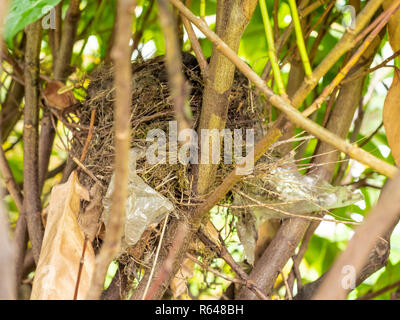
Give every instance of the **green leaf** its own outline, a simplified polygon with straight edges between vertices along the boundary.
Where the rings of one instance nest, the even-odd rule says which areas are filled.
[[[332,242],[328,239],[324,238],[314,235],[310,242],[308,249],[305,255],[305,258],[309,265],[315,269],[320,275],[327,271],[330,267],[338,254],[340,250],[338,246],[338,242]]]
[[[48,6],[54,7],[62,0],[13,0],[11,4],[9,12],[6,21],[5,29],[4,34],[4,38],[9,47],[12,48],[12,40],[17,33],[24,29],[24,27],[28,25],[37,20],[45,15],[49,12]]]
[[[287,21],[285,21],[285,18],[290,17],[291,19],[291,14],[289,5],[288,4],[283,2],[279,5],[278,14],[278,27],[282,29],[287,27],[290,23],[287,19]]]
[[[206,16],[210,15],[214,15],[216,11],[216,0],[206,0]],[[194,0],[191,5],[190,8],[193,13],[198,16],[200,15],[200,0]]]

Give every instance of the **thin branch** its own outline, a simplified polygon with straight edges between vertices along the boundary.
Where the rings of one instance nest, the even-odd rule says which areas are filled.
[[[27,40],[25,60],[26,65],[24,74],[25,80],[25,97],[23,147],[24,155],[24,207],[27,223],[29,236],[32,246],[33,255],[37,264],[39,257],[44,231],[40,215],[41,211],[41,205],[38,181],[38,129],[39,107],[39,59],[41,39],[41,22],[40,20],[28,26],[26,30],[27,36]]]
[[[362,224],[355,229],[355,233],[348,244],[346,249],[335,262],[333,266],[329,271],[313,299],[345,299],[350,286],[342,286],[346,276],[357,276],[362,269],[368,256],[376,243],[379,239],[384,237],[387,231],[400,217],[400,173],[393,180],[389,181],[382,192],[377,205],[370,212]],[[344,269],[346,267],[350,268]]]
[[[14,279],[15,275],[14,270],[14,259],[12,249],[12,245],[9,239],[9,235],[10,231],[8,222],[6,218],[6,212],[3,206],[2,200],[0,200],[0,241],[1,245],[0,252],[0,300],[11,300],[16,299],[16,292],[14,284]],[[0,192],[0,199],[2,199],[2,195]],[[2,9],[0,6],[0,15]],[[0,23],[2,22],[0,17]]]
[[[146,287],[145,288],[142,298],[143,301],[147,295],[153,276],[156,264],[157,264],[160,251],[166,228],[169,216],[169,213],[168,213],[164,220],[164,225],[163,223],[162,231],[160,237],[159,244],[158,244],[154,260],[152,268],[150,272],[149,278],[148,278]]]
[[[268,52],[269,60],[271,64],[274,76],[275,81],[278,88],[278,91],[281,96],[286,96],[286,92],[284,84],[282,78],[276,54],[273,32],[269,17],[267,8],[265,0],[259,0],[260,7],[262,15],[264,27],[265,32],[268,45]]]
[[[91,113],[91,115],[89,129],[88,135],[81,153],[80,162],[82,162],[83,163],[86,157],[86,155],[88,151],[92,137],[93,137],[93,131],[95,119],[96,112],[96,108],[94,108]]]
[[[167,281],[166,280],[170,278],[173,271],[173,262],[176,260],[177,256],[181,255],[180,249],[181,249],[189,230],[186,224],[182,223],[178,225],[176,235],[177,235],[174,240],[170,247],[169,253],[161,266],[159,274],[155,281],[153,281],[151,285],[145,298],[146,300],[151,299],[160,291],[165,291],[166,289],[165,285]]]
[[[0,174],[4,179],[5,184],[8,191],[15,203],[19,212],[19,215],[14,232],[14,240],[13,238],[15,252],[14,256],[15,278],[15,288],[17,291],[22,278],[23,264],[27,246],[28,238],[27,225],[26,220],[25,213],[23,209],[23,197],[20,188],[16,182],[2,148],[0,146]]]
[[[380,295],[398,287],[400,287],[400,281],[397,281],[380,289],[374,292],[370,292],[362,296],[357,298],[357,300],[370,300]]]
[[[7,93],[0,112],[0,134],[1,138],[0,143],[4,143],[7,139],[9,135],[22,115],[22,112],[20,106],[22,99],[24,96],[24,85],[14,80],[13,80],[8,88]]]
[[[279,0],[274,0],[273,5],[273,12],[274,30],[274,39],[277,40],[279,36],[279,22],[278,18],[279,4]]]
[[[111,54],[115,65],[115,82],[116,92],[114,130],[115,130],[115,182],[114,191],[112,195],[112,202],[109,222],[108,222],[104,241],[101,250],[97,257],[95,269],[87,299],[99,299],[103,289],[105,277],[110,263],[114,259],[120,248],[120,244],[123,232],[123,222],[125,218],[125,205],[127,197],[128,177],[128,166],[130,139],[130,118],[125,115],[130,114],[131,88],[131,71],[129,42],[131,38],[131,33],[133,21],[133,16],[136,3],[131,0],[121,0],[117,2],[117,15],[116,38],[114,47]]]
[[[284,283],[286,289],[286,293],[288,297],[289,300],[293,300],[292,291],[291,287],[290,287],[286,278],[282,271],[280,271],[281,276]]]
[[[78,22],[80,15],[80,0],[71,0],[67,11],[63,26],[61,35],[59,47],[56,54],[53,58],[54,79],[65,81],[72,70],[70,66],[73,47],[76,37]],[[39,141],[39,191],[41,193],[47,173],[52,149],[56,133],[53,127],[51,118],[52,116],[49,110],[45,108],[41,123],[41,129]],[[58,39],[60,36],[60,30],[57,34]]]
[[[299,271],[299,267],[302,260],[308,248],[308,246],[314,233],[319,224],[318,220],[310,223],[304,236],[298,252],[297,253],[294,257],[292,257],[293,262],[293,266],[291,271],[288,277],[288,282],[291,287],[293,287],[294,281],[296,277],[297,280],[297,288],[298,292],[301,289],[302,285],[301,280],[301,276]]]
[[[206,264],[197,259],[197,258],[189,253],[186,253],[187,258],[188,258],[192,261],[197,264],[204,269],[227,281],[234,283],[240,284],[242,285],[246,285],[246,281],[242,280],[243,279],[233,278],[228,276],[210,267]]]
[[[256,296],[262,300],[270,300],[255,283],[251,281],[247,273],[243,271],[243,269],[236,262],[228,251],[224,243],[224,242],[219,233],[218,232],[219,238],[219,243],[218,245],[202,232],[198,230],[197,234],[200,240],[207,246],[211,249],[232,268],[232,269],[240,278],[246,288],[253,292]]]
[[[192,26],[188,19],[183,16],[182,17],[182,21],[186,30],[189,39],[193,50],[195,54],[201,70],[203,77],[207,74],[208,64],[196,35],[195,34]]]
[[[188,91],[186,87],[185,79],[182,70],[182,61],[181,52],[177,36],[176,25],[173,15],[167,0],[158,0],[159,16],[164,36],[166,51],[165,59],[167,71],[168,71],[168,81],[174,106],[175,115],[178,125],[178,134],[182,130],[191,128],[191,125],[188,113],[187,95]]]
[[[368,23],[375,13],[380,7],[383,1],[384,0],[375,0],[371,1],[368,1],[361,12],[357,16],[354,30],[348,29],[337,43],[317,67],[313,71],[313,75],[303,83],[292,98],[292,103],[294,107],[299,108],[313,88],[317,85],[320,79],[332,68],[342,55],[351,49],[355,46],[355,38]]]
[[[378,34],[386,24],[390,18],[396,11],[400,6],[400,0],[396,0],[385,12],[385,16],[371,33],[360,47],[349,60],[347,63],[327,87],[326,86],[321,94],[303,113],[304,116],[307,117],[315,111],[319,109],[324,101],[333,90],[338,86],[340,82],[344,79],[351,69],[361,57]]]
[[[80,0],[71,0],[69,7],[67,11],[62,32],[61,40],[59,49],[57,53],[57,60],[55,61],[54,72],[54,76],[56,80],[65,81],[67,76],[70,72],[70,65],[72,54],[72,48],[75,41],[76,34],[78,23],[77,23],[80,17]]]
[[[214,45],[209,67],[207,80],[205,84],[202,100],[202,104],[199,122],[197,129],[199,133],[204,129],[214,129],[221,130],[225,128],[229,104],[229,95],[234,80],[235,70],[235,65],[221,53],[218,47]],[[216,31],[217,37],[223,41],[226,47],[233,52],[238,52],[241,37],[252,16],[257,4],[257,0],[236,1],[234,0],[225,0],[217,3],[216,22]],[[198,164],[193,165],[194,187],[194,191],[197,195],[202,196],[209,192],[215,180],[217,169],[217,165],[203,160]],[[180,1],[176,0],[172,4],[178,4],[193,16],[195,16]],[[207,24],[204,20],[194,17],[208,30],[210,30]],[[197,26],[197,23],[178,8],[179,11]],[[202,143],[200,143],[200,149],[202,149]],[[202,157],[207,156],[203,152]]]
[[[314,2],[305,8],[300,8],[299,13],[299,17],[302,18],[303,18],[311,13],[327,2],[333,0],[319,0],[315,1],[312,1]]]
[[[368,75],[370,73],[374,72],[379,69],[386,67],[394,67],[394,65],[388,65],[388,63],[400,55],[400,50],[397,51],[389,57],[387,58],[379,64],[363,72],[357,73],[350,77],[347,77],[341,82],[342,84],[353,81],[358,78]]]

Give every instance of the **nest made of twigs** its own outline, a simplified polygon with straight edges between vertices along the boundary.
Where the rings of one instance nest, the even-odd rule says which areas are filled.
[[[92,138],[83,165],[107,188],[113,172],[114,146],[113,115],[115,92],[113,80],[113,68],[103,66],[94,71],[91,76],[86,98],[79,110],[79,125],[85,128],[89,127],[92,110],[96,109]],[[158,57],[145,61],[132,63],[132,113],[128,115],[131,119],[132,128],[131,147],[146,148],[151,144],[145,140],[150,129],[160,129],[168,133],[168,121],[174,120],[173,106],[170,98],[166,71],[162,57]],[[190,174],[188,166],[181,164],[169,164],[149,165],[144,158],[137,163],[137,174],[149,185],[172,202],[178,211],[184,201],[190,198]],[[230,129],[260,127],[262,123],[259,109],[253,104],[255,99],[249,81],[243,76],[237,74],[229,97],[230,101],[226,127]],[[193,115],[193,128],[197,127],[202,101],[203,84],[199,68],[194,57],[189,54],[183,54],[184,72],[191,89],[189,100]],[[87,130],[75,130],[70,152],[78,157],[80,156],[88,133]],[[95,182],[89,175],[82,173],[80,178],[83,185],[90,188]],[[220,172],[219,179],[223,178]]]
[[[93,130],[93,134],[83,164],[90,175],[82,171],[80,175],[80,182],[89,189],[95,184],[93,176],[101,182],[104,195],[110,182],[113,171],[114,147],[113,113],[115,94],[112,67],[101,66],[91,74],[86,98],[77,112],[78,128],[73,133],[69,153],[79,159],[82,153],[88,133],[92,111],[96,109]],[[132,77],[131,112],[130,117],[132,130],[131,147],[144,148],[150,146],[145,137],[150,129],[161,129],[168,134],[168,122],[174,119],[173,107],[168,85],[167,73],[162,56],[144,61],[137,61],[132,64]],[[174,206],[174,214],[180,217],[187,211],[192,198],[191,189],[191,177],[190,166],[181,164],[161,164],[155,165],[147,163],[146,158],[137,161],[136,170],[138,175],[151,187],[171,201]],[[232,130],[237,129],[257,128],[256,132],[262,133],[262,116],[259,108],[256,103],[257,99],[247,78],[237,72],[229,98],[229,107],[226,127]],[[191,89],[189,99],[193,117],[193,129],[197,127],[202,104],[203,86],[201,74],[195,58],[189,54],[183,54],[184,73]],[[147,257],[152,254],[159,238],[160,226],[154,226],[143,234],[141,241],[128,251],[136,263],[140,260],[139,264],[146,265],[151,260]],[[226,165],[222,164],[218,170],[216,183],[221,182],[233,165]]]

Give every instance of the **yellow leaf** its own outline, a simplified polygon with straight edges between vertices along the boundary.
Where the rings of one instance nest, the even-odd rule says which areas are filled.
[[[399,166],[400,164],[400,98],[400,70],[397,68],[395,68],[393,80],[392,84],[387,94],[384,105],[383,112],[383,121],[386,133],[389,146],[390,146],[395,163]]]
[[[89,193],[79,182],[75,171],[73,172],[66,183],[56,186],[52,189],[48,211],[47,222],[42,247],[36,271],[32,290],[31,299],[40,300],[44,299],[48,300],[69,299],[73,299],[84,242],[84,234],[77,222],[77,215],[80,209],[80,199],[89,200]],[[91,243],[87,243],[79,287],[78,295],[78,299],[85,299],[86,295],[88,291],[95,264],[95,256]]]

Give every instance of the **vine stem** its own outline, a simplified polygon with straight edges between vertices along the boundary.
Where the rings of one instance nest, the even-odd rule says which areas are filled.
[[[117,4],[116,38],[111,54],[115,67],[115,76],[114,80],[116,89],[114,124],[115,138],[115,182],[110,213],[110,217],[106,227],[106,234],[99,254],[97,255],[95,271],[92,277],[90,289],[86,299],[99,299],[104,287],[104,281],[110,264],[117,254],[120,249],[122,235],[125,217],[125,205],[128,194],[128,169],[130,141],[130,117],[125,116],[130,113],[131,89],[131,76],[130,49],[129,44],[133,22],[134,10],[137,3],[133,0],[119,0]]]
[[[286,97],[286,92],[276,55],[276,51],[275,47],[273,30],[272,29],[265,0],[259,0],[260,7],[262,15],[264,27],[265,32],[268,46],[268,54],[274,75],[279,94]]]
[[[311,77],[312,75],[312,71],[311,66],[307,52],[302,31],[301,25],[297,9],[296,1],[294,0],[289,0],[289,5],[292,13],[292,17],[295,31],[297,44],[300,56],[303,63],[305,73],[307,77]]]

